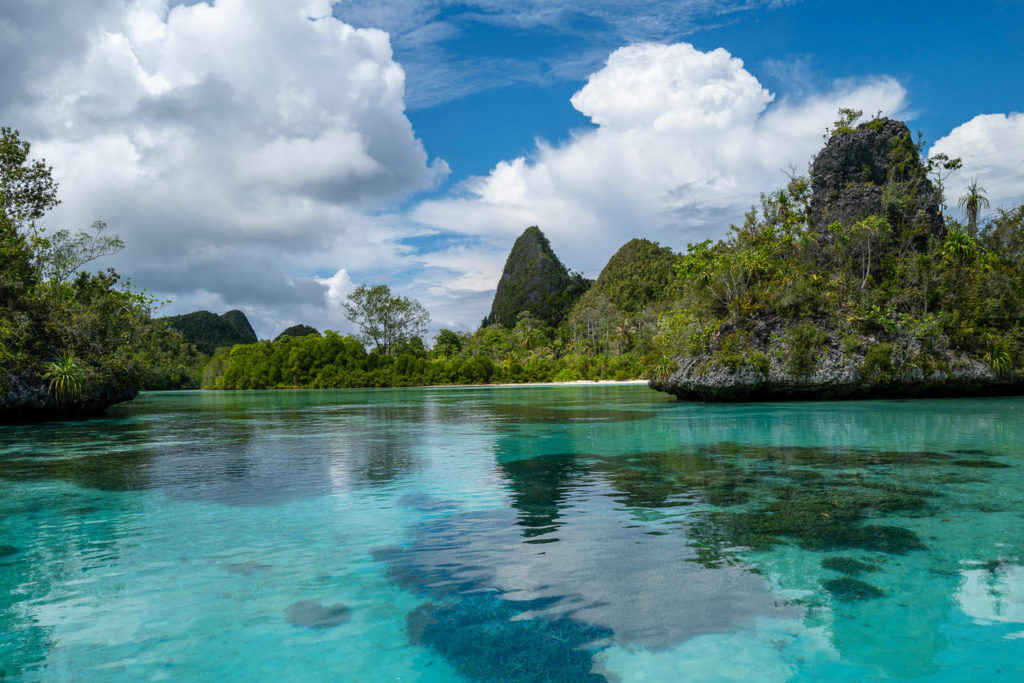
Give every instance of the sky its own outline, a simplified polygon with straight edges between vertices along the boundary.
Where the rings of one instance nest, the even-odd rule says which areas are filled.
[[[805,173],[840,106],[901,118],[927,141],[927,152],[962,157],[964,167],[946,182],[951,214],[967,182],[978,180],[994,208],[1024,202],[1024,0],[838,3],[824,0],[340,0],[216,0],[167,3],[162,0],[0,0],[0,125],[13,126],[54,169],[63,202],[43,222],[49,229],[82,229],[101,219],[127,243],[123,251],[102,261],[166,303],[160,314],[243,309],[261,338],[272,338],[292,323],[351,332],[339,305],[357,284],[383,284],[426,305],[433,329],[474,330],[485,315],[514,238],[530,225],[539,225],[566,266],[593,278],[622,243],[641,236],[682,251],[692,241],[721,237],[760,195],[784,184],[788,173]]]

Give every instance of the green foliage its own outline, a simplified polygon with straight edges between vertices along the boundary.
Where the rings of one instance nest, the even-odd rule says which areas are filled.
[[[149,381],[165,384],[198,383],[198,370],[204,359],[161,323],[150,318],[155,300],[121,280],[112,269],[95,273],[83,272],[86,265],[123,247],[120,238],[105,233],[105,225],[100,222],[75,235],[65,230],[48,233],[36,223],[57,203],[56,186],[46,162],[29,159],[30,146],[14,130],[0,127],[0,420],[9,417],[6,409],[23,410],[8,405],[7,378],[16,375],[26,382],[44,384],[58,401],[73,412],[73,406],[100,405],[129,395]]]
[[[863,114],[864,111],[850,108],[839,108],[839,117],[833,124],[832,128],[826,128],[823,138],[827,140],[834,135],[845,134],[854,132],[856,124]]]
[[[611,258],[591,288],[582,295],[571,311],[567,320],[569,341],[573,348],[583,353],[596,354],[613,353],[622,354],[631,350],[646,354],[653,351],[657,332],[657,318],[679,294],[675,271],[679,258],[672,250],[647,240],[634,239],[624,245]]]
[[[809,322],[800,322],[789,329],[788,344],[787,369],[790,374],[799,377],[806,377],[812,375],[817,368],[819,359],[828,339],[827,334]]]
[[[675,276],[675,266],[680,258],[671,250],[646,239],[633,239],[625,244],[613,255],[583,299],[595,295],[605,296],[621,314],[635,314],[652,306],[662,307],[677,297],[677,282]]]
[[[870,383],[883,383],[891,381],[896,378],[896,369],[894,365],[894,346],[889,343],[878,343],[870,348],[866,354],[860,368],[861,377]]]
[[[19,132],[8,127],[0,127],[0,213],[18,230],[25,230],[34,226],[34,222],[43,217],[47,211],[58,204],[56,183],[52,177],[52,169],[42,160],[30,161],[30,144],[20,139]]]
[[[283,337],[288,336],[301,337],[309,335],[314,335],[319,336],[319,331],[309,325],[301,324],[297,324],[287,328],[279,334],[275,341],[279,340]]]
[[[548,346],[525,351],[510,331],[498,326],[490,326],[465,339],[459,351],[453,351],[454,346],[428,353],[413,341],[389,355],[378,350],[368,353],[360,340],[329,331],[322,336],[282,337],[276,340],[218,350],[207,365],[203,377],[203,387],[211,389],[320,388],[374,387],[567,381],[582,379],[629,379],[641,377],[647,360],[631,353],[615,357],[572,354],[555,357]]]
[[[79,359],[72,352],[64,351],[57,354],[54,360],[46,364],[46,369],[43,376],[49,380],[49,388],[51,392],[60,398],[65,400],[77,398],[81,395],[85,378],[85,368]]]
[[[67,230],[61,230],[49,236],[40,236],[40,245],[46,247],[36,252],[40,261],[37,265],[44,278],[56,283],[61,283],[69,279],[83,267],[94,260],[119,252],[125,245],[117,235],[104,234],[108,226],[103,221],[95,221],[91,227],[93,234],[83,231],[74,236]]]
[[[374,345],[385,354],[394,354],[397,347],[414,336],[421,336],[425,333],[429,315],[419,302],[411,298],[393,295],[388,285],[379,285],[371,287],[360,285],[348,296],[343,308],[348,319],[359,327],[363,341]]]
[[[1024,207],[997,210],[987,225],[977,231],[947,218],[941,231],[917,197],[930,190],[927,174],[938,174],[939,181],[959,166],[959,160],[939,157],[923,161],[922,146],[907,133],[894,136],[885,164],[885,178],[877,179],[882,191],[882,211],[835,223],[827,230],[809,224],[807,182],[794,177],[784,189],[762,196],[760,206],[752,208],[742,226],[735,226],[724,240],[691,244],[676,268],[681,295],[675,309],[661,315],[657,343],[662,355],[703,359],[698,367],[755,365],[752,354],[768,352],[784,363],[788,374],[797,378],[814,374],[829,339],[839,339],[844,356],[859,363],[864,381],[886,383],[910,375],[928,377],[968,358],[984,359],[996,374],[1008,381],[1024,380],[1015,360],[1020,357],[1024,335]],[[856,112],[846,112],[837,125],[840,133],[854,126]]]
[[[520,313],[526,311],[549,326],[556,327],[566,318],[575,303],[592,283],[577,273],[570,273],[554,253],[547,238],[538,227],[532,225],[515,242],[507,260],[497,287],[490,314],[483,320],[482,327],[498,324],[508,328],[514,328]]]
[[[433,349],[435,354],[444,358],[449,358],[457,355],[463,348],[465,341],[463,336],[449,329],[441,329],[436,337]]]
[[[656,360],[651,369],[651,378],[657,382],[665,382],[670,376],[678,370],[678,363],[667,355],[663,355]]]
[[[748,334],[742,330],[737,330],[727,335],[720,343],[718,351],[711,356],[711,362],[734,372],[742,368],[751,368],[755,369],[763,374],[767,374],[770,365],[770,361],[766,354],[756,348],[751,344]]]
[[[139,389],[150,390],[193,389],[201,387],[203,369],[209,359],[209,355],[201,352],[193,345],[187,342],[182,334],[160,319],[151,322],[148,332],[138,340],[138,350],[142,368],[142,376]]]
[[[229,324],[235,331],[239,338],[247,340],[239,343],[250,343],[256,340],[256,335],[247,317],[242,311],[236,309],[228,311],[221,316],[222,320]]]
[[[972,233],[976,231],[979,213],[990,206],[989,201],[985,194],[984,188],[980,186],[975,179],[968,186],[965,194],[961,196],[958,202],[958,206],[964,213],[967,218],[970,230]]]
[[[1011,345],[1006,339],[996,338],[992,338],[990,344],[990,349],[985,355],[985,359],[995,373],[999,376],[1006,376],[1013,366],[1013,362],[1011,352]]]

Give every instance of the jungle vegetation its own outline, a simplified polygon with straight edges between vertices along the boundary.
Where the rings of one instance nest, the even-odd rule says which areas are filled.
[[[890,129],[895,131],[879,163],[859,176],[834,183],[834,205],[822,207],[815,178],[793,177],[785,187],[766,195],[724,239],[691,244],[676,266],[681,296],[680,303],[662,315],[658,344],[663,353],[656,366],[664,375],[674,370],[676,357],[702,358],[703,369],[748,367],[763,372],[774,362],[782,362],[793,377],[811,376],[826,352],[860,360],[860,377],[883,382],[949,370],[950,364],[976,360],[984,363],[999,377],[1020,376],[1024,365],[1024,206],[996,210],[986,222],[980,219],[988,205],[983,188],[973,181],[958,202],[968,219],[964,225],[947,214],[942,181],[960,166],[958,159],[924,157],[922,140],[914,141],[901,123],[877,118],[857,125],[860,112],[847,112],[847,118],[838,122],[827,149],[842,150],[843,137]]]
[[[839,349],[860,359],[863,377],[894,378],[912,371],[926,374],[949,366],[952,350],[984,363],[1002,377],[1024,372],[1024,207],[990,209],[984,188],[974,181],[957,203],[967,220],[960,224],[947,213],[942,183],[959,162],[948,158],[927,159],[901,123],[878,118],[859,124],[859,112],[844,110],[818,160],[823,163],[848,139],[883,131],[882,162],[823,178],[817,160],[810,177],[792,176],[785,187],[766,195],[724,239],[690,244],[683,255],[642,238],[625,243],[593,282],[565,268],[538,227],[528,228],[512,247],[489,315],[474,333],[442,329],[430,343],[424,343],[428,314],[416,300],[394,294],[387,285],[361,285],[348,297],[343,310],[361,332],[353,337],[296,324],[271,341],[258,341],[243,312],[200,312],[161,320],[151,317],[157,302],[108,271],[90,274],[82,269],[94,260],[123,246],[100,222],[83,232],[46,231],[38,223],[58,199],[50,168],[29,158],[29,144],[3,128],[0,170],[0,382],[19,374],[36,378],[60,402],[98,391],[195,387],[234,389],[305,387],[367,387],[642,378],[670,374],[679,356],[701,356],[706,367],[759,368],[781,362],[793,376],[811,376],[826,353]]]
[[[175,333],[150,316],[157,301],[122,280],[113,269],[90,273],[83,269],[97,258],[116,252],[123,246],[117,235],[108,235],[102,222],[74,234],[69,231],[48,229],[42,222],[48,211],[59,203],[51,167],[31,157],[31,146],[15,130],[0,127],[0,420],[16,416],[45,417],[44,413],[67,415],[100,410],[108,403],[133,396],[141,385],[177,385],[197,381],[200,356]]]

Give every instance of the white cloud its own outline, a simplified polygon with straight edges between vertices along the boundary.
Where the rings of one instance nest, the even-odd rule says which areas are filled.
[[[328,278],[317,278],[317,282],[328,287],[325,296],[330,304],[338,306],[345,301],[346,297],[355,289],[355,285],[348,273],[345,269],[339,269],[334,275]]]
[[[895,81],[886,77],[856,84],[840,84],[831,92],[795,101],[774,99],[743,66],[743,62],[722,49],[702,53],[686,43],[669,45],[646,43],[619,48],[572,99],[572,104],[599,127],[579,134],[558,148],[539,141],[531,157],[499,162],[489,175],[466,180],[459,195],[422,202],[411,213],[422,224],[443,230],[485,236],[506,245],[528,225],[539,224],[568,265],[594,275],[621,244],[635,236],[646,236],[679,249],[693,239],[721,235],[761,193],[783,184],[787,167],[804,173],[809,160],[822,144],[822,133],[841,105],[898,115],[905,105],[906,91]]]
[[[1024,202],[1024,112],[1005,114],[991,114],[979,115],[953,129],[949,134],[935,142],[928,154],[944,153],[952,157],[960,157],[963,162],[962,168],[951,176],[946,183],[947,203],[954,207],[970,181],[976,180],[984,187],[992,209],[999,207],[1010,208]]]
[[[35,144],[33,149],[55,167],[64,204],[51,215],[51,225],[83,226],[97,218],[107,220],[129,246],[115,263],[140,283],[182,302],[205,299],[280,316],[299,305],[322,305],[324,287],[314,276],[344,268],[351,272],[385,267],[404,251],[397,241],[418,231],[368,214],[386,208],[418,191],[435,186],[449,170],[443,160],[430,163],[405,114],[405,75],[393,58],[388,35],[380,30],[355,28],[332,17],[329,0],[223,0],[170,7],[161,0],[105,1],[80,21],[84,36],[65,45],[60,41],[73,30],[59,21],[50,26],[31,13],[6,17],[0,37],[17,34],[21,21],[38,45],[53,45],[53,53],[0,49],[20,75],[21,97],[0,98],[0,114]]]
[[[477,92],[513,85],[556,83],[584,79],[616,46],[646,40],[676,40],[697,30],[733,22],[756,10],[790,4],[790,0],[594,0],[584,3],[571,0],[390,0],[345,0],[336,4],[335,14],[354,25],[379,27],[388,31],[411,78],[407,101],[412,108],[430,107]],[[472,55],[463,55],[449,48],[466,32],[472,42],[472,32],[481,25],[489,25],[484,31],[505,30],[514,33],[539,29],[544,33],[556,33],[564,38],[543,47],[537,43],[530,48],[544,52],[527,57],[501,56],[503,40],[495,41],[495,52],[474,50]]]

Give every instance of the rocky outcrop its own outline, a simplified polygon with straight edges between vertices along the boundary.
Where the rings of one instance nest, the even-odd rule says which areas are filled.
[[[667,378],[649,381],[652,388],[669,393],[682,400],[717,402],[780,400],[832,400],[862,398],[882,398],[1017,395],[1024,393],[1024,381],[997,378],[987,366],[975,360],[960,357],[960,365],[947,371],[936,370],[927,377],[920,368],[915,368],[903,375],[884,382],[865,381],[859,370],[863,357],[847,357],[830,352],[810,377],[795,377],[774,363],[765,374],[755,367],[744,366],[733,369],[722,367],[702,367],[703,358],[677,358],[679,368]]]
[[[964,354],[948,349],[936,354],[932,366],[926,369],[908,360],[919,356],[916,349],[900,349],[869,338],[861,349],[844,351],[839,337],[831,334],[813,355],[810,371],[800,375],[793,371],[792,346],[784,337],[784,319],[773,319],[756,325],[742,362],[727,366],[716,360],[716,354],[675,357],[676,369],[670,374],[652,379],[649,384],[652,388],[672,394],[682,400],[722,402],[778,400],[828,400],[868,398],[928,397],[1017,394],[1024,393],[1024,378],[998,376],[985,364]]]
[[[220,315],[205,311],[199,311],[187,314],[163,318],[168,324],[182,334],[185,340],[204,353],[212,354],[216,348],[241,344],[249,344],[257,342],[257,337],[245,314],[237,309]]]
[[[510,328],[515,326],[518,317],[522,312],[527,312],[553,326],[557,326],[566,316],[578,298],[589,288],[591,281],[569,272],[554,253],[549,242],[539,228],[534,226],[527,229],[514,243],[497,286],[490,314],[483,320],[483,325],[499,324]]]
[[[848,227],[867,216],[874,215],[885,216],[894,229],[912,228],[927,234],[941,235],[943,230],[943,220],[939,212],[940,194],[929,180],[913,143],[909,129],[903,122],[885,118],[879,118],[860,125],[854,131],[834,133],[810,165],[810,177],[812,196],[810,206],[810,224],[823,240],[830,240],[829,226],[836,221]],[[888,194],[911,199],[898,205],[886,201],[886,187],[893,191]]]
[[[87,391],[77,398],[61,398],[49,390],[48,381],[33,371],[23,371],[6,375],[4,390],[0,396],[0,422],[21,422],[66,419],[99,415],[112,405],[134,399],[138,393],[137,387],[106,382]]]

